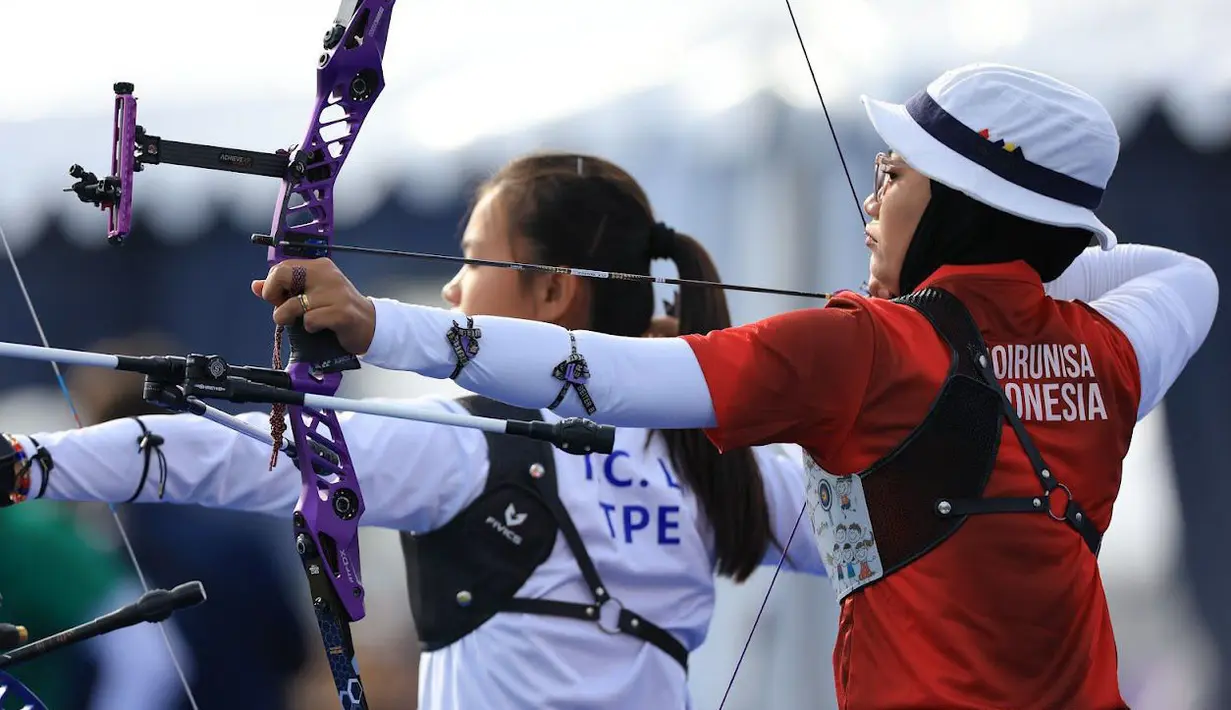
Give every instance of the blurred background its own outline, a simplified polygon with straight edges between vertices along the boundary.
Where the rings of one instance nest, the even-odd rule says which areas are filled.
[[[460,222],[473,184],[511,157],[537,149],[580,150],[616,161],[643,183],[662,219],[706,244],[727,281],[817,290],[858,287],[867,270],[860,215],[783,3],[746,0],[537,0],[533,2],[401,0],[396,7],[384,64],[388,85],[337,182],[338,241],[457,255]],[[0,219],[52,345],[132,352],[210,352],[244,363],[268,363],[272,331],[268,309],[253,301],[247,282],[264,274],[264,255],[247,237],[268,230],[277,181],[171,166],[149,168],[136,178],[136,229],[124,248],[107,245],[105,216],[64,193],[70,163],[104,175],[110,160],[112,82],[134,82],[142,126],[162,138],[272,152],[299,140],[308,121],[319,42],[337,9],[333,0],[64,1],[49,18],[44,3],[5,3],[7,36],[0,53],[10,79],[0,106]],[[1127,241],[1170,246],[1204,258],[1223,276],[1231,263],[1223,210],[1231,178],[1231,50],[1222,48],[1231,5],[1221,0],[998,0],[795,0],[794,10],[859,199],[871,188],[872,157],[881,147],[859,107],[860,93],[901,102],[947,68],[973,61],[1009,62],[1054,74],[1096,95],[1111,111],[1122,133],[1121,161],[1100,214]],[[1139,709],[1231,708],[1231,688],[1218,688],[1231,665],[1231,576],[1224,547],[1231,538],[1231,479],[1221,442],[1231,428],[1230,329],[1223,317],[1166,400],[1137,430],[1101,563],[1116,626],[1125,699]],[[180,614],[173,630],[204,710],[226,707],[332,709],[336,704],[286,520],[144,505],[123,507],[139,556],[154,585],[204,579],[211,603]],[[58,506],[49,519],[22,521],[6,511],[0,526],[36,564],[7,555],[0,569],[4,619],[38,617],[41,633],[93,617],[107,598],[127,601],[134,579],[105,506]],[[779,576],[726,708],[833,708],[831,658],[837,611],[824,579]],[[396,533],[371,529],[362,534],[369,617],[355,629],[373,710],[415,708],[416,646]],[[717,618],[690,671],[697,708],[717,708],[774,570],[768,568],[741,587],[721,583]],[[33,432],[73,427],[74,419],[44,363],[0,363],[0,431]],[[451,269],[444,265],[343,254],[337,260],[365,293],[434,305]],[[69,375],[85,423],[130,414],[137,383],[107,371]],[[55,708],[102,709],[98,654],[59,654],[37,673],[74,680]],[[346,378],[345,395],[415,395],[452,386],[370,369]],[[14,276],[0,276],[0,340],[39,341]],[[737,323],[817,303],[733,292],[730,300]],[[166,650],[133,640],[128,661],[138,667]],[[56,556],[29,545],[33,528],[59,540]],[[161,708],[188,707],[175,683]]]

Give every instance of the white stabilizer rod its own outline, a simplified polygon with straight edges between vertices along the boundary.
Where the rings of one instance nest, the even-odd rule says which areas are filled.
[[[21,344],[0,341],[0,356],[20,359],[96,367],[111,369],[117,369],[120,360],[116,355]]]
[[[428,409],[406,404],[390,402],[373,402],[341,397],[307,394],[303,396],[305,405],[313,408],[355,412],[477,429],[487,432],[504,433],[507,427],[507,421]],[[0,342],[0,356],[31,360],[114,369],[119,365],[119,359],[116,355],[5,342]],[[206,408],[202,416],[247,435],[256,435],[260,430],[240,420],[232,420],[231,415],[202,403]],[[263,437],[253,436],[272,445],[272,438],[265,432]]]
[[[475,429],[493,433],[506,433],[508,426],[508,420],[496,419],[455,413],[397,402],[361,400],[343,397],[308,394],[303,394],[304,405],[317,409],[328,409],[353,412]]]
[[[491,433],[518,435],[549,442],[567,453],[584,454],[592,452],[610,453],[614,442],[615,428],[574,418],[551,424],[541,421],[517,421],[461,414],[399,402],[363,400],[296,392],[260,384],[249,384],[249,396],[231,401],[258,401],[277,402],[323,410],[345,411],[474,429]],[[163,358],[133,358],[108,354],[5,342],[0,341],[0,357],[6,357],[104,368],[149,372],[137,363],[162,362]],[[266,433],[222,411],[208,406],[195,395],[187,398],[188,411],[271,445],[273,439]],[[250,395],[254,391],[262,394],[256,400]]]
[[[118,368],[119,358],[109,354],[53,348],[0,341],[0,357],[6,357],[114,369]],[[190,411],[207,419],[261,442],[273,446],[271,434],[226,412],[211,406],[194,397],[189,399]],[[279,449],[286,450],[292,443],[285,439]]]
[[[188,398],[191,405],[190,411],[204,418],[219,424],[272,447],[273,441],[270,432],[257,427],[226,412],[213,407],[196,398]],[[284,451],[291,447],[293,442],[288,438],[284,438],[279,446],[280,450]]]

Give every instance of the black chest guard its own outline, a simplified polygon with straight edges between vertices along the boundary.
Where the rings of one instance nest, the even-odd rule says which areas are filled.
[[[883,573],[876,578],[884,578],[930,551],[956,532],[968,515],[999,513],[1042,513],[1073,528],[1084,540],[1091,552],[1097,556],[1102,537],[1065,485],[1049,469],[993,373],[988,349],[967,308],[950,293],[934,286],[894,300],[920,311],[930,322],[953,352],[950,372],[925,419],[902,443],[859,475]],[[996,463],[1003,424],[1007,419],[1032,465],[1042,491],[1036,496],[1020,498],[988,498],[983,495]]]
[[[412,612],[423,650],[439,650],[466,636],[500,612],[526,613],[570,618],[593,623],[606,633],[626,633],[658,647],[687,668],[688,650],[668,632],[623,607],[606,589],[568,512],[559,498],[552,446],[527,438],[488,433],[489,471],[484,491],[446,525],[423,535],[402,534]],[[592,604],[515,597],[516,593],[551,554],[559,534],[564,537],[595,600]],[[474,395],[457,400],[475,416],[540,421],[540,411],[521,409]],[[605,621],[603,612],[610,602],[613,618]]]

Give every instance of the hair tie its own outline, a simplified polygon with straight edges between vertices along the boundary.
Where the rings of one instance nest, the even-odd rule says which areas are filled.
[[[664,300],[662,302],[664,309],[664,314],[669,317],[674,318],[679,318],[679,291],[677,290],[670,301]]]
[[[656,222],[650,229],[648,240],[649,255],[651,259],[666,259],[673,260],[675,256],[677,232],[662,222]]]

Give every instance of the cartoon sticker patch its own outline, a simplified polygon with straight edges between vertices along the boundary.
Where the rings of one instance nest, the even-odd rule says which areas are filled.
[[[835,476],[823,470],[810,457],[804,456],[808,475],[807,490],[809,512],[814,534],[836,596],[840,600],[855,590],[883,576],[883,571],[873,529],[868,513],[861,479],[856,476]]]

